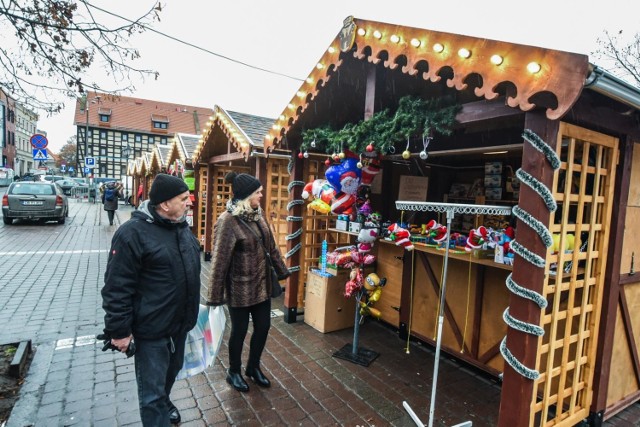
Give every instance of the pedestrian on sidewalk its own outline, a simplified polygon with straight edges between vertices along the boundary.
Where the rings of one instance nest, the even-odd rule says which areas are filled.
[[[281,285],[272,282],[267,252],[280,281],[290,275],[263,214],[260,204],[263,189],[260,181],[250,175],[231,172],[225,176],[225,181],[232,184],[233,198],[228,201],[225,212],[220,215],[214,227],[214,243],[212,255],[211,273],[207,295],[207,304],[214,306],[227,304],[231,321],[231,330],[228,344],[229,354],[229,366],[226,381],[238,391],[247,392],[249,388],[241,373],[241,354],[249,323],[250,316],[253,322],[253,332],[250,342],[250,349],[245,374],[261,387],[270,387],[270,381],[261,371],[260,362],[271,324],[271,303],[272,287]]]
[[[107,183],[104,187],[101,187],[102,194],[101,199],[103,205],[103,209],[107,212],[109,223],[111,225],[113,225],[115,212],[118,209],[119,199],[121,196],[122,185],[118,183],[112,181]]]
[[[169,398],[176,376],[183,366],[186,334],[195,326],[199,309],[200,281],[200,248],[186,221],[187,212],[191,205],[188,186],[181,179],[164,174],[157,174],[151,188],[148,198],[114,234],[105,275],[105,284],[102,290],[103,308],[105,312],[105,334],[111,338],[111,343],[121,351],[126,352],[131,342],[135,341],[135,368],[141,419],[144,427],[163,427],[181,422],[181,415]]]

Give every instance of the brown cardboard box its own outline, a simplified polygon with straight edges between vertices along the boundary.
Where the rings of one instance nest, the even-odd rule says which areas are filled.
[[[324,277],[320,275],[312,269],[307,276],[305,296],[304,322],[321,332],[325,333],[352,327],[354,326],[355,314],[355,298],[344,298],[345,283],[349,280],[349,270],[340,273],[336,276]]]

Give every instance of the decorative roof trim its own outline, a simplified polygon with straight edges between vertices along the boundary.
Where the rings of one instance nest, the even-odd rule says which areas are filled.
[[[210,136],[217,125],[220,128],[227,138],[237,151],[241,153],[246,163],[254,145],[251,139],[235,121],[221,106],[214,105],[214,114],[206,124],[202,134],[198,145],[194,151],[193,158],[193,163],[197,163],[205,146],[210,143]]]
[[[549,93],[556,97],[558,107],[546,109],[547,118],[555,120],[563,116],[580,96],[589,72],[588,58],[584,55],[530,46],[364,20],[348,18],[344,20],[344,26],[276,121],[276,126],[264,137],[265,152],[271,152],[280,142],[337,69],[341,66],[340,51],[352,51],[355,58],[392,69],[400,68],[403,73],[413,76],[419,74],[425,80],[436,82],[441,79],[441,71],[448,67],[454,76],[446,81],[447,85],[460,91],[467,88],[466,79],[472,75],[480,75],[483,85],[474,89],[475,94],[488,100],[494,99],[499,95],[495,90],[501,83],[508,83],[514,90],[507,93],[507,105],[527,112],[537,106],[530,101],[534,95]],[[538,64],[540,69],[534,73],[528,70],[529,64]],[[497,54],[496,61],[502,61],[497,64],[491,61]]]

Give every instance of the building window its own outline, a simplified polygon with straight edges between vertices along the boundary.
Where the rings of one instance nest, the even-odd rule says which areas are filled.
[[[167,137],[162,137],[160,142],[161,142],[162,145],[167,145]]]
[[[100,116],[99,117],[101,122],[109,122],[110,116],[106,114],[100,114]]]
[[[100,137],[101,139],[105,139],[107,134],[106,135],[106,131],[101,131],[100,133]]]
[[[121,140],[124,141],[128,141],[128,134],[122,134],[121,136]]]
[[[150,136],[148,140],[149,144],[154,144],[155,142],[155,138],[152,136]]]
[[[153,121],[153,127],[156,129],[167,129],[168,127],[168,123],[165,122]]]
[[[141,142],[142,138],[140,134],[136,134],[135,137],[135,142]]]

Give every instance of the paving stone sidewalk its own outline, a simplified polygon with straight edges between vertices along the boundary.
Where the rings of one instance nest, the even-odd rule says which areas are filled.
[[[13,243],[0,252],[4,261],[0,266],[0,343],[32,339],[37,351],[19,398],[6,427],[46,426],[140,426],[133,361],[120,354],[101,351],[101,345],[93,337],[102,330],[101,288],[110,239],[117,226],[129,217],[132,208],[121,206],[117,212],[116,225],[110,226],[100,204],[72,203],[70,221],[65,225],[17,225],[0,227],[0,240]],[[402,404],[407,401],[425,424],[428,420],[433,364],[433,349],[413,341],[408,347],[391,328],[369,319],[361,326],[359,337],[359,346],[380,354],[367,368],[332,356],[335,352],[353,341],[353,329],[323,334],[304,324],[302,314],[294,324],[283,322],[281,297],[274,301],[273,324],[263,359],[263,370],[272,381],[271,389],[262,389],[252,384],[249,393],[237,393],[225,381],[227,358],[226,335],[216,364],[202,374],[177,382],[171,397],[181,413],[183,426],[415,426]],[[434,426],[450,426],[469,420],[476,426],[496,426],[501,389],[497,381],[444,355],[440,365]],[[639,426],[640,406],[636,404],[605,424],[611,426]],[[203,280],[206,280],[209,263],[203,261]]]

